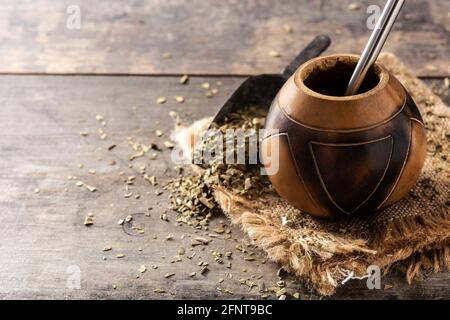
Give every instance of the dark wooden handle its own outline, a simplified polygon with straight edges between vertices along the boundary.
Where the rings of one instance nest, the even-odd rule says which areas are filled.
[[[326,35],[318,35],[305,47],[287,67],[282,71],[282,75],[287,79],[295,72],[300,65],[309,60],[313,58],[317,57],[328,48],[331,43],[330,37]]]

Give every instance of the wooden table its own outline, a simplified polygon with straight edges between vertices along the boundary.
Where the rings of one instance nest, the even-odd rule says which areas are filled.
[[[0,151],[0,299],[59,298],[122,298],[126,299],[173,298],[260,298],[260,290],[240,284],[240,279],[261,278],[254,281],[271,287],[277,280],[277,265],[266,260],[262,251],[251,246],[241,231],[231,225],[231,239],[219,234],[208,246],[190,247],[191,239],[213,231],[198,231],[188,226],[177,226],[175,213],[168,209],[168,192],[158,195],[162,182],[175,174],[169,151],[156,151],[158,160],[148,161],[147,173],[155,176],[160,183],[154,187],[141,178],[142,157],[130,163],[129,157],[133,152],[127,141],[128,136],[147,144],[152,140],[162,146],[168,136],[156,137],[155,130],[160,129],[167,135],[174,126],[168,111],[177,111],[183,121],[188,122],[214,113],[246,75],[279,71],[317,32],[329,33],[334,41],[329,52],[358,52],[368,37],[365,9],[370,2],[382,5],[383,1],[360,1],[360,10],[348,10],[349,1],[284,1],[280,3],[268,0],[222,1],[157,1],[73,1],[36,0],[32,1],[0,1],[0,104],[2,109]],[[449,62],[450,2],[409,0],[387,46],[417,72],[430,86],[442,86],[443,79],[450,75]],[[394,287],[387,290],[368,290],[364,281],[353,281],[339,290],[333,298],[450,298],[450,272],[430,276],[409,286],[397,274],[383,279],[383,283]],[[215,262],[209,250],[233,251],[232,269]],[[287,280],[290,290],[298,290],[302,299],[319,298],[289,276]],[[81,29],[67,28],[67,19],[75,10],[71,5],[79,6],[81,14]],[[220,90],[216,96],[208,99],[200,85],[206,81]],[[129,176],[138,177],[130,188],[134,195],[125,199],[124,180]],[[201,276],[198,261],[209,262],[209,272]],[[190,75],[189,85],[179,85],[179,76],[186,73]],[[226,222],[224,216],[216,216],[211,223],[211,228]],[[87,227],[82,223],[89,212],[94,214],[92,226]],[[78,180],[96,188],[95,193],[76,185]],[[133,222],[118,226],[117,220],[133,215]],[[180,262],[175,259],[181,246],[187,249]],[[184,104],[174,102],[174,95],[185,96]],[[269,56],[270,49],[283,53],[279,58]],[[154,101],[162,95],[168,98],[164,105]],[[234,249],[239,244],[247,248],[247,254]],[[286,32],[282,26],[288,22],[294,32]],[[104,116],[107,126],[102,126],[96,115]],[[170,221],[162,221],[159,216],[165,211]],[[449,103],[448,90],[440,94]],[[143,264],[148,268],[143,274],[138,270]],[[167,280],[164,275],[170,272],[175,274]],[[165,289],[165,293],[153,292],[158,288]],[[102,251],[107,246],[113,247],[111,251]],[[85,130],[89,136],[79,136]],[[192,260],[186,257],[196,252]],[[244,259],[251,255],[255,261]]]

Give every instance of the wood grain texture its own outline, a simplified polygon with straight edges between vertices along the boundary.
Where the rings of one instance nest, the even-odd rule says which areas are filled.
[[[176,214],[168,210],[169,222],[160,221],[159,216],[167,207],[167,192],[160,196],[155,195],[156,188],[139,178],[131,189],[142,194],[140,199],[124,198],[125,193],[123,180],[130,175],[138,176],[142,158],[135,159],[133,168],[128,167],[128,156],[133,153],[127,144],[126,138],[132,136],[137,140],[148,143],[151,139],[161,145],[165,138],[157,138],[153,131],[158,128],[168,133],[174,124],[168,115],[169,110],[179,111],[182,118],[189,121],[213,114],[240,82],[240,78],[192,78],[187,86],[179,85],[177,77],[29,76],[1,76],[0,81],[0,102],[2,106],[0,152],[0,299],[59,298],[115,299],[184,298],[199,299],[226,298],[256,298],[260,296],[257,288],[250,289],[239,284],[239,279],[259,274],[268,288],[276,282],[277,265],[269,262],[263,264],[264,253],[256,248],[249,248],[256,260],[252,262],[243,259],[249,255],[235,251],[235,244],[246,242],[244,234],[232,226],[232,239],[215,239],[206,247],[195,247],[196,256],[192,261],[183,256],[183,262],[170,263],[181,245],[185,247],[187,255],[191,253],[189,244],[192,238],[206,233],[186,226],[179,227],[175,222]],[[450,298],[450,274],[444,273],[430,276],[427,280],[408,286],[400,275],[383,279],[383,284],[394,284],[390,290],[367,290],[364,281],[354,281],[339,290],[334,298]],[[155,174],[160,182],[174,173],[169,151],[158,153],[159,160],[150,162],[148,173]],[[210,252],[217,249],[223,252],[233,251],[232,270],[215,262]],[[78,266],[81,272],[81,289],[68,289],[69,266]],[[116,221],[133,213],[135,224],[144,228],[145,234],[137,234],[128,228],[122,228]],[[218,79],[223,82],[218,95],[210,99],[206,98],[200,84],[205,81],[215,84]],[[94,117],[98,114],[103,115],[108,123],[105,129],[109,136],[105,141],[98,139],[96,131],[100,126]],[[210,272],[205,276],[188,277],[189,272],[199,271],[198,256],[210,263]],[[319,298],[288,277],[288,287],[300,290],[302,299]],[[76,181],[66,179],[69,174],[99,189],[94,193],[74,185]],[[82,224],[87,212],[94,213],[94,225],[87,227]],[[187,101],[183,104],[176,104],[171,97],[176,94],[183,95]],[[162,105],[155,104],[155,99],[163,94],[169,101]],[[137,280],[138,269],[143,263],[149,269]],[[159,286],[174,294],[157,294],[152,291]],[[217,226],[225,217],[219,216],[213,219],[211,226]],[[234,295],[217,291],[217,287],[230,289]],[[163,277],[168,271],[176,273],[170,280]],[[79,132],[85,130],[90,132],[89,137],[80,137]],[[112,251],[102,252],[103,246],[112,246]],[[118,146],[112,150],[106,150],[113,142]],[[98,170],[95,175],[87,173],[90,168]],[[114,256],[122,252],[126,257],[119,259]],[[114,166],[107,165],[110,159],[118,163]],[[173,234],[173,240],[164,240],[168,234]],[[217,284],[220,277],[225,277],[224,284]],[[234,275],[232,279],[226,278],[226,271]],[[158,270],[152,270],[150,265],[159,265]],[[84,169],[77,168],[80,163],[85,165]],[[125,176],[120,176],[119,171],[126,171]],[[150,217],[140,214],[150,212]],[[40,192],[34,193],[36,187]]]
[[[86,0],[32,0],[16,1],[0,0],[0,7],[0,73],[69,73],[204,74],[248,74],[271,73],[279,71],[318,33],[330,34],[333,41],[330,53],[360,53],[371,32],[366,26],[367,14],[366,9],[369,4],[384,5],[384,0],[362,0],[359,10],[349,10],[350,0],[341,1],[323,0],[297,0],[275,1],[267,0],[189,1],[177,0],[133,1],[103,0],[94,2]],[[405,6],[385,49],[392,51],[421,76],[449,76],[450,1],[437,1],[409,0]],[[71,30],[65,26],[68,18],[67,9],[69,5],[78,5],[81,9],[81,29]],[[288,33],[282,28],[285,23],[291,24],[295,32]],[[269,57],[269,50],[275,50],[281,53],[281,58]],[[165,52],[172,54],[172,59],[162,59]]]

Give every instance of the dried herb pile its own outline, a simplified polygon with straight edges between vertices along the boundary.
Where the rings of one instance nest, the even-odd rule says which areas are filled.
[[[164,187],[173,193],[170,197],[172,209],[180,213],[178,221],[200,228],[207,225],[211,216],[216,210],[217,205],[213,195],[214,186],[223,186],[239,195],[243,195],[250,198],[257,197],[264,193],[273,190],[267,177],[260,175],[261,166],[257,164],[250,164],[249,139],[240,141],[234,136],[234,148],[237,154],[245,154],[245,164],[239,164],[226,162],[225,158],[228,151],[225,144],[220,158],[225,159],[219,163],[213,163],[207,164],[205,169],[197,170],[190,170],[169,181]],[[229,115],[224,125],[220,126],[215,125],[213,128],[225,135],[227,130],[244,130],[247,138],[257,133],[264,124],[266,112],[255,107],[251,107],[241,113],[234,113]],[[200,156],[207,151],[214,155],[214,150],[211,150],[217,141],[217,136],[207,136],[196,147],[194,154]]]

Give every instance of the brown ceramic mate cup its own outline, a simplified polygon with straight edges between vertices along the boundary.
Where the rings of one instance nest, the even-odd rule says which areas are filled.
[[[347,55],[332,55],[317,58],[304,63],[284,85],[273,102],[266,121],[266,131],[261,144],[261,155],[272,183],[278,193],[295,207],[318,217],[334,217],[364,213],[383,208],[399,200],[406,195],[419,176],[426,154],[426,135],[422,118],[417,107],[411,97],[399,81],[380,64],[375,64],[369,71],[357,95],[343,96],[359,56]],[[274,151],[278,156],[277,170],[272,169]],[[267,156],[272,154],[272,160]]]

